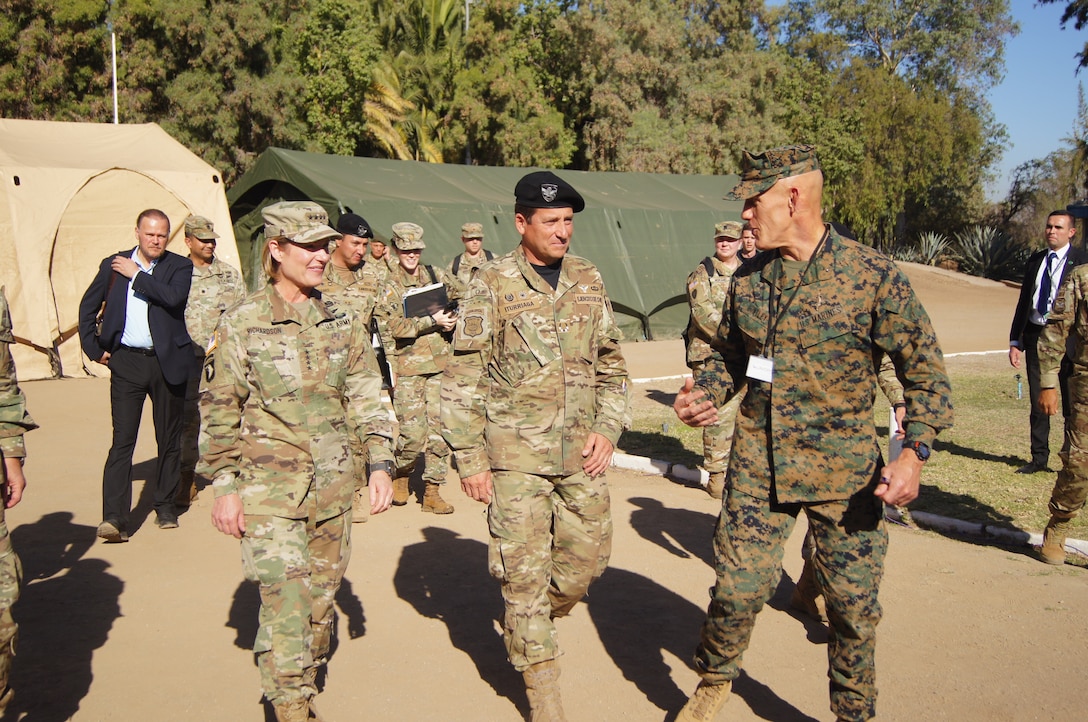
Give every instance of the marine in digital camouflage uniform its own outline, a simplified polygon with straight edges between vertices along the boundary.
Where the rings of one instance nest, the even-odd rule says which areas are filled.
[[[449,450],[440,433],[440,402],[441,377],[450,356],[450,338],[457,315],[447,307],[428,315],[405,318],[403,302],[406,292],[435,283],[445,284],[450,301],[458,301],[464,294],[464,287],[456,278],[442,269],[424,265],[421,260],[424,248],[423,229],[415,223],[394,223],[392,241],[398,252],[399,265],[391,271],[380,293],[375,312],[379,333],[395,378],[393,405],[399,426],[396,455],[398,469],[394,487],[394,505],[407,503],[409,493],[408,482],[421,453],[424,458],[422,511],[442,514],[452,513],[455,509],[440,495],[440,486],[445,483],[449,467]]]
[[[738,676],[757,614],[773,593],[780,574],[784,543],[801,511],[805,512],[815,539],[815,572],[826,598],[829,621],[828,646],[831,709],[840,721],[868,720],[876,714],[875,640],[881,609],[877,598],[887,544],[882,503],[906,504],[917,496],[921,468],[938,431],[952,425],[951,391],[931,323],[902,272],[880,252],[843,238],[821,219],[823,177],[812,146],[793,146],[744,155],[741,182],[728,197],[746,202],[742,217],[752,224],[761,254],[734,274],[715,348],[719,352],[700,374],[695,391],[688,380],[673,405],[682,421],[696,426],[714,421],[717,409],[733,394],[745,389],[738,415],[725,499],[714,540],[717,577],[694,662],[702,680],[677,720],[713,720],[728,696],[731,681]],[[882,356],[889,355],[902,382],[907,409],[904,449],[896,461],[883,465],[873,415],[877,368]]]
[[[687,278],[687,291],[690,313],[689,322],[685,333],[687,366],[699,374],[713,352],[710,344],[720,325],[722,308],[733,272],[742,264],[738,254],[742,224],[735,221],[725,221],[715,225],[715,254],[704,259]],[[718,411],[718,423],[703,427],[703,464],[710,477],[706,489],[711,498],[723,498],[725,473],[727,469],[732,442],[736,411],[741,398],[737,395]]]
[[[1060,288],[1037,344],[1040,372],[1040,390],[1038,404],[1048,416],[1059,412],[1058,394],[1059,380],[1063,359],[1067,352],[1067,342],[1072,341],[1068,357],[1072,364],[1072,372],[1069,380],[1070,414],[1067,418],[1063,446],[1060,455],[1063,465],[1057,476],[1048,505],[1050,518],[1044,532],[1043,544],[1039,552],[1042,561],[1056,565],[1064,564],[1066,558],[1065,541],[1073,519],[1079,515],[1088,497],[1088,343],[1088,266],[1081,265],[1069,270],[1065,281]]]
[[[622,430],[629,426],[627,376],[612,308],[598,269],[587,260],[568,254],[574,215],[585,206],[580,194],[550,171],[527,174],[516,186],[515,225],[522,238],[520,247],[481,268],[472,282],[454,337],[454,353],[442,385],[442,430],[454,453],[465,492],[488,505],[490,573],[500,581],[505,607],[503,630],[509,660],[523,674],[534,720],[563,719],[557,679],[559,650],[554,619],[567,615],[606,568],[611,549],[612,523],[605,473]]]
[[[193,477],[198,455],[198,439],[200,422],[198,396],[201,374],[206,348],[211,341],[220,316],[224,311],[245,297],[246,289],[242,276],[236,269],[214,256],[218,236],[210,219],[201,216],[191,215],[186,218],[184,226],[186,245],[190,248],[189,258],[193,265],[192,281],[184,313],[186,326],[198,361],[187,384],[181,442],[181,481],[176,500],[177,506],[189,506],[197,496],[198,488]]]
[[[11,614],[11,609],[18,598],[22,574],[20,562],[12,546],[5,518],[5,510],[16,506],[22,498],[26,483],[23,470],[26,453],[23,439],[24,433],[38,427],[27,412],[25,397],[17,384],[16,369],[10,351],[11,344],[15,343],[8,304],[4,289],[0,286],[0,455],[2,459],[0,466],[0,495],[3,501],[0,505],[0,716],[13,699],[13,692],[8,685],[12,660],[15,655],[18,627]]]
[[[355,433],[369,457],[371,514],[387,509],[392,495],[392,426],[379,398],[381,381],[366,331],[350,305],[335,295],[316,292],[327,256],[328,239],[336,236],[320,206],[304,202],[286,202],[265,207],[266,269],[272,281],[223,314],[205,365],[201,395],[202,429],[200,473],[214,480],[213,524],[221,531],[241,539],[243,567],[247,578],[259,584],[261,599],[258,633],[254,645],[264,693],[281,722],[309,720],[318,667],[326,662],[335,621],[332,603],[350,556],[350,524],[348,520],[354,489],[354,472],[349,434]]]
[[[341,237],[330,252],[330,259],[325,268],[322,284],[317,289],[324,293],[335,293],[353,305],[361,322],[369,329],[378,292],[385,275],[385,265],[367,262],[369,240],[373,238],[373,231],[365,219],[355,213],[344,213],[338,221],[336,228]],[[366,522],[367,516],[368,496],[366,490],[366,456],[364,450],[359,447],[353,434],[353,453],[356,472],[352,512],[352,523]],[[380,266],[382,270],[378,272],[374,269]]]

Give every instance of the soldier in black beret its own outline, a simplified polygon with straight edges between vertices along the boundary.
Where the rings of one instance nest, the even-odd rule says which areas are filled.
[[[530,208],[571,208],[576,213],[581,212],[585,206],[584,198],[569,184],[550,171],[537,171],[526,175],[517,184],[515,188],[515,205]]]

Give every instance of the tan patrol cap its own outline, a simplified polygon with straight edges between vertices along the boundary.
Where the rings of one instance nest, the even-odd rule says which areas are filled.
[[[423,229],[419,225],[408,222],[402,222],[392,225],[392,242],[398,251],[415,250],[421,250],[426,248],[425,244],[422,239],[423,233]]]
[[[724,237],[736,240],[742,236],[743,224],[736,221],[725,221],[715,224],[715,239]]]
[[[482,224],[477,222],[467,222],[462,225],[461,232],[462,238],[477,238],[481,239],[484,237]]]
[[[186,236],[190,236],[202,240],[210,240],[219,238],[219,235],[215,232],[213,223],[205,217],[191,214],[185,219],[184,228]]]
[[[340,238],[341,234],[328,225],[328,215],[324,208],[314,202],[298,201],[286,201],[267,206],[262,211],[262,216],[265,223],[264,232],[266,238],[283,237],[295,243],[304,245],[332,238]]]

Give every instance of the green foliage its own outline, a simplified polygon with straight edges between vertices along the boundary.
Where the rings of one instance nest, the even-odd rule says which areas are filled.
[[[1010,237],[994,228],[987,226],[974,226],[955,235],[955,249],[963,272],[996,280],[1018,280],[1022,277],[1029,251],[1014,242]]]
[[[950,239],[944,234],[937,232],[925,232],[920,235],[916,246],[918,258],[917,262],[933,266],[948,253],[952,244]]]

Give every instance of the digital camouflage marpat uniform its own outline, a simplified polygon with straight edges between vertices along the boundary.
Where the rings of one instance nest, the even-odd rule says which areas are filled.
[[[447,369],[442,389],[442,428],[463,478],[491,470],[494,493],[488,510],[491,574],[500,580],[505,603],[504,636],[510,661],[518,671],[559,656],[553,617],[566,616],[608,564],[612,530],[608,489],[603,475],[591,480],[582,470],[582,450],[591,432],[599,433],[615,445],[628,422],[627,374],[613,312],[598,269],[585,259],[566,254],[556,291],[534,270],[520,247],[481,269],[470,286],[454,336],[455,355]]]
[[[194,263],[192,281],[184,314],[187,329],[193,342],[193,348],[200,363],[194,364],[194,374],[187,383],[181,446],[181,488],[178,501],[187,505],[198,455],[198,440],[200,421],[198,398],[201,371],[206,348],[211,341],[221,313],[246,297],[246,288],[241,275],[237,270],[216,258],[206,267],[198,268]]]
[[[410,476],[420,453],[424,454],[423,480],[427,484],[444,485],[449,468],[449,448],[441,436],[439,416],[441,377],[450,356],[450,334],[443,333],[431,316],[404,318],[403,297],[409,289],[426,286],[435,282],[444,284],[451,302],[464,294],[464,287],[457,279],[440,268],[426,265],[420,260],[416,275],[411,277],[398,265],[391,270],[379,296],[375,311],[380,336],[396,381],[393,397],[393,404],[399,427],[396,449],[397,477]],[[407,227],[400,231],[411,238],[401,239],[395,235],[392,241],[399,250],[406,242],[412,249],[422,248],[421,229],[413,224],[396,224]]]
[[[1058,389],[1060,368],[1067,351],[1066,342],[1071,338],[1073,351],[1068,355],[1073,367],[1069,382],[1071,416],[1066,421],[1063,447],[1060,453],[1063,465],[1057,476],[1048,505],[1051,518],[1044,536],[1043,559],[1052,563],[1064,563],[1064,544],[1070,521],[1079,514],[1088,498],[1088,342],[1088,266],[1078,266],[1070,270],[1054,301],[1038,343],[1041,389]]]
[[[259,584],[261,596],[260,623],[254,646],[265,695],[274,705],[314,695],[316,668],[326,661],[334,622],[333,600],[350,556],[348,512],[351,508],[355,477],[349,434],[355,430],[372,463],[391,461],[391,424],[379,398],[381,382],[367,331],[348,304],[331,294],[315,295],[301,312],[282,298],[270,283],[224,314],[216,333],[216,346],[206,362],[200,400],[204,428],[201,437],[201,473],[212,480],[216,497],[238,493],[244,506],[246,529],[241,545],[245,576]]]
[[[10,345],[15,342],[5,290],[0,286],[0,455],[4,458],[26,458],[23,434],[37,427],[26,410],[25,397],[18,386],[15,365],[10,352]],[[11,609],[18,598],[21,579],[21,564],[12,546],[4,515],[4,502],[0,499],[0,715],[12,698],[8,685],[11,663],[15,653],[18,628],[11,615]],[[6,485],[5,468],[0,458],[0,484]]]
[[[686,333],[686,363],[696,376],[713,353],[710,343],[720,324],[722,311],[730,281],[735,269],[730,268],[715,256],[709,256],[714,272],[712,276],[702,261],[687,278],[687,289],[690,317]],[[738,395],[718,410],[718,420],[716,424],[704,427],[702,431],[704,469],[712,476],[723,473],[727,470],[733,437],[736,411],[741,399]],[[741,223],[726,222],[715,228],[719,235],[727,231],[732,237],[739,238]]]
[[[907,406],[906,437],[931,445],[938,431],[952,424],[950,388],[931,323],[902,272],[880,252],[840,237],[831,227],[793,301],[778,324],[773,346],[774,384],[745,377],[750,355],[760,355],[768,332],[768,304],[774,267],[780,263],[778,253],[762,253],[735,273],[720,329],[722,359],[712,359],[696,382],[719,407],[739,388],[747,387],[738,412],[725,504],[715,536],[716,581],[695,662],[705,683],[719,685],[737,678],[757,614],[773,593],[780,573],[783,545],[803,508],[816,541],[815,573],[826,598],[830,621],[828,648],[832,709],[841,720],[866,720],[875,714],[876,693],[874,658],[877,623],[882,615],[877,596],[888,539],[880,500],[873,494],[883,462],[872,415],[880,357],[886,353],[900,372]],[[781,297],[787,299],[797,285],[801,264],[791,264],[778,281]]]

